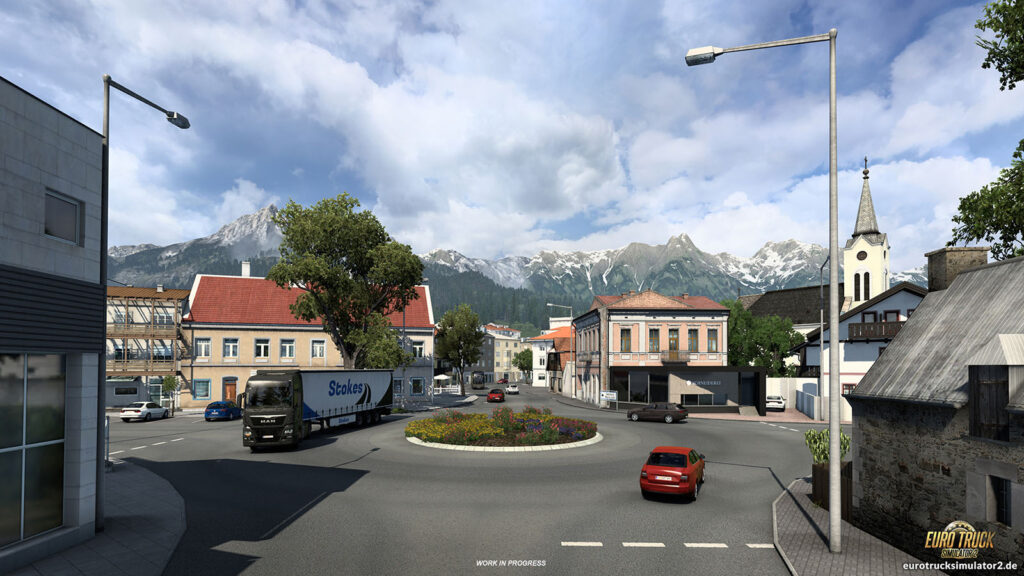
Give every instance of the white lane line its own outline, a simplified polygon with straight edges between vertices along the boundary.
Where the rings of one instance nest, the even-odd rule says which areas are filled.
[[[110,452],[110,456],[111,455],[119,454],[124,452],[125,451],[122,450],[118,451]]]
[[[567,547],[602,547],[604,543],[600,542],[567,542],[563,541],[560,546]]]
[[[779,427],[776,424],[770,423],[769,424],[769,425],[775,427]]]
[[[745,545],[749,548],[760,549],[773,549],[775,544],[767,543],[748,543]]]
[[[684,543],[684,546],[688,548],[728,548],[727,544],[723,543]]]
[[[175,442],[180,441],[185,439],[183,438],[179,438],[171,440],[171,442]]]
[[[152,445],[155,446],[166,444],[166,442],[157,442]]]
[[[146,448],[148,446],[143,445],[143,446],[134,447],[129,450],[137,450]]]
[[[659,548],[664,548],[666,544],[659,542],[622,542],[623,547],[636,547]]]

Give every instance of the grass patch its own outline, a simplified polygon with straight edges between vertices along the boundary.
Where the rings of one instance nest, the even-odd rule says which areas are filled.
[[[593,438],[597,432],[596,422],[555,416],[547,409],[542,410],[528,406],[522,412],[516,413],[506,407],[495,408],[491,415],[481,414],[466,414],[450,409],[437,412],[432,417],[411,422],[406,426],[405,435],[429,442],[463,445],[488,446],[529,446],[567,443]]]

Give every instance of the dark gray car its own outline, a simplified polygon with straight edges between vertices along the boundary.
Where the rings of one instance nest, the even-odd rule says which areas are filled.
[[[628,419],[634,421],[645,420],[663,421],[667,423],[671,423],[686,419],[688,415],[687,409],[678,404],[658,402],[650,404],[641,408],[630,410],[627,414]]]

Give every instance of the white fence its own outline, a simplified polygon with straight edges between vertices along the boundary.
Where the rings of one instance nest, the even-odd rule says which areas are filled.
[[[818,378],[767,378],[767,395],[781,395],[786,399],[787,407],[793,407],[814,420],[827,421],[829,412],[828,397],[819,395]],[[852,421],[852,410],[845,398],[840,398],[842,421]]]

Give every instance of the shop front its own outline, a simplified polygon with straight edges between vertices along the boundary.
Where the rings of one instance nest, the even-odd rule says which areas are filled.
[[[639,367],[626,369],[612,369],[608,389],[616,391],[621,405],[627,406],[631,404],[642,405],[655,402],[670,402],[682,404],[692,412],[735,412],[742,406],[754,406],[760,415],[765,415],[766,372],[764,368],[756,367],[688,367],[684,368]]]

